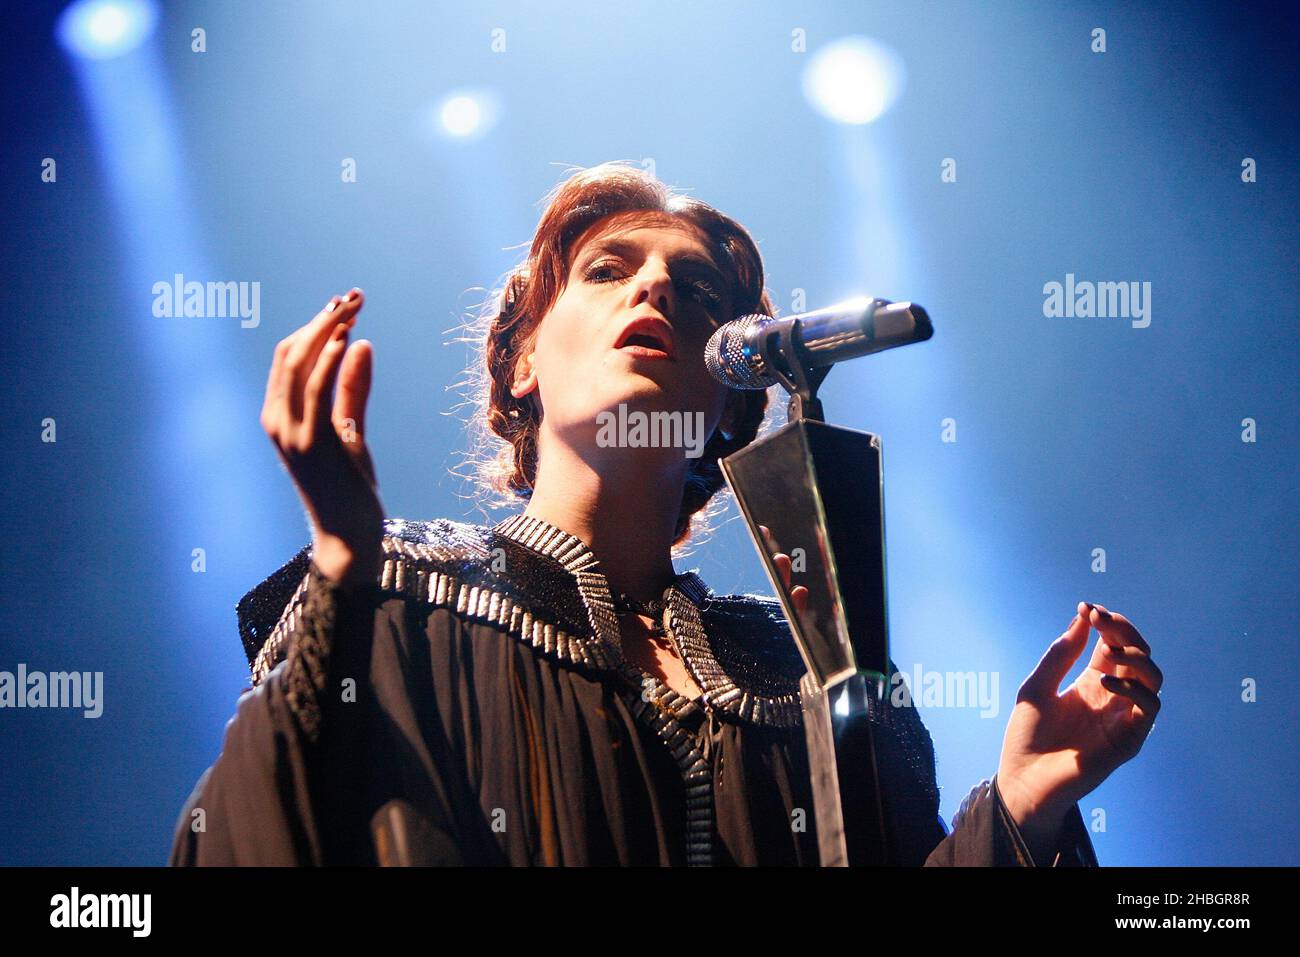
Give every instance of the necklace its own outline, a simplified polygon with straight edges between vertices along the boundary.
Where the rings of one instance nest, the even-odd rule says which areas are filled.
[[[615,591],[613,597],[616,610],[620,616],[629,615],[644,615],[652,620],[649,627],[651,640],[659,644],[671,644],[670,639],[665,630],[663,619],[667,603],[664,598],[646,602],[637,601],[624,593]]]
[[[616,607],[621,611],[629,611],[647,615],[651,617],[658,617],[666,606],[666,601],[662,598],[646,602],[637,601],[623,592],[615,591],[613,596]]]
[[[674,634],[668,631],[666,627],[668,615],[668,591],[662,599],[645,602],[640,602],[621,592],[611,590],[616,612],[619,616],[632,615],[643,615],[651,619],[648,637],[651,643],[667,650],[686,668],[686,660]],[[646,680],[663,680],[649,678],[650,673],[643,667],[636,665]],[[695,678],[687,671],[687,680],[692,686],[696,686]],[[694,700],[690,692],[677,692],[690,700]],[[706,703],[704,707],[712,716],[712,707]],[[697,688],[696,694],[702,693]],[[672,625],[676,626],[675,618]]]

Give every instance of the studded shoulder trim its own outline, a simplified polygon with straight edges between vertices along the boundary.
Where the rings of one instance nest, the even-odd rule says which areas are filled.
[[[387,519],[382,543],[384,560],[378,584],[385,596],[453,610],[465,618],[495,626],[554,661],[586,670],[630,673],[621,653],[617,612],[599,563],[584,541],[540,520],[520,513],[490,527],[441,519],[427,522]],[[669,591],[665,618],[707,705],[723,718],[792,728],[803,723],[797,685],[804,666],[776,601],[755,596],[715,596],[694,571],[679,575]],[[290,637],[303,627],[309,546],[239,602],[240,630],[250,658],[253,684],[259,684],[289,651]]]
[[[533,593],[505,575],[492,572],[493,545],[481,527],[444,520],[421,522],[390,520],[385,523],[383,566],[378,583],[385,596],[450,609],[467,618],[495,626],[556,661],[593,670],[611,669],[615,666],[604,648],[581,626],[539,602]],[[309,547],[279,573],[259,585],[259,589],[284,589],[283,572],[298,563],[304,568],[300,582],[290,592],[275,623],[268,629],[251,619],[258,608],[264,612],[269,599],[251,591],[240,604],[241,632],[251,635],[268,632],[251,663],[253,685],[259,684],[276,664],[285,658],[292,635],[302,629],[308,581],[306,567],[311,555]],[[518,564],[506,556],[506,568]]]

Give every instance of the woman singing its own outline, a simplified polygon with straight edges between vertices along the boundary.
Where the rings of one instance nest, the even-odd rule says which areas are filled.
[[[697,530],[724,481],[717,461],[755,439],[768,406],[766,392],[732,390],[710,378],[703,346],[718,325],[746,313],[772,313],[758,248],[742,226],[701,201],[681,196],[633,166],[607,163],[571,176],[553,191],[525,259],[510,275],[483,328],[479,424],[498,454],[480,454],[484,478],[527,504],[496,525],[386,519],[363,435],[373,356],[368,342],[347,343],[365,299],[358,289],[335,299],[275,349],[261,419],[309,511],[312,543],[240,601],[240,626],[255,686],[241,697],[217,761],[203,774],[177,822],[172,864],[321,864],[706,865],[817,864],[817,839],[798,691],[804,665],[775,599],[715,595],[696,574],[675,572],[672,552]],[[1156,713],[1161,675],[1142,636],[1123,616],[1080,602],[1078,613],[1020,689],[996,773],[967,795],[949,833],[940,816],[931,740],[912,707],[884,707],[876,733],[881,789],[889,824],[889,858],[899,864],[1072,865],[1097,863],[1076,802],[1140,749]],[[702,422],[702,455],[681,448],[608,441],[600,416],[622,404],[633,413],[678,412]],[[1101,633],[1088,667],[1063,695],[1057,689],[1087,644],[1091,626]]]

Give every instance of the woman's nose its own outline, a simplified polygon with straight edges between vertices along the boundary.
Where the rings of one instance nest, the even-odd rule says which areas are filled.
[[[670,276],[665,268],[647,263],[638,274],[632,287],[630,304],[633,308],[647,301],[656,308],[667,320],[672,321],[675,302],[673,286]]]

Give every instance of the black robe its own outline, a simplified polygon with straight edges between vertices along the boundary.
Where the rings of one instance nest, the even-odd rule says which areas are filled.
[[[217,761],[201,777],[177,822],[170,862],[175,865],[410,864],[610,865],[816,865],[819,857],[798,688],[804,665],[774,598],[714,595],[693,572],[680,575],[666,593],[665,621],[702,696],[689,701],[627,663],[620,654],[616,613],[599,563],[583,541],[535,518],[517,515],[492,527],[446,521],[385,523],[385,565],[377,583],[345,593],[321,575],[306,548],[242,599],[237,610],[254,686],[240,697]],[[991,778],[980,782],[963,801],[949,833],[940,816],[932,742],[912,706],[890,706],[889,697],[872,719],[893,864],[1030,865],[1034,863]],[[1096,866],[1092,846],[1077,807],[1070,810],[1051,864]]]

